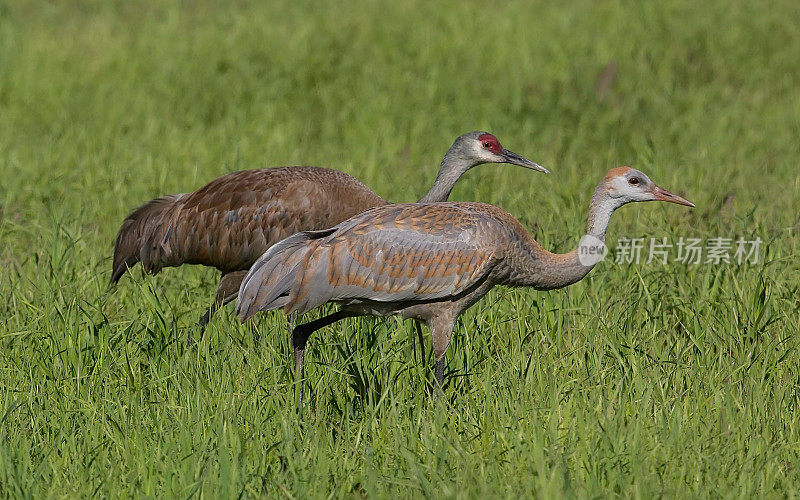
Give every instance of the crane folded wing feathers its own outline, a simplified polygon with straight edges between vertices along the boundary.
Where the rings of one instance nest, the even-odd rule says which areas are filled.
[[[274,246],[259,259],[243,282],[240,290],[238,312],[243,321],[257,312],[285,306],[287,313],[308,311],[328,301],[356,298],[385,302],[409,300],[430,300],[456,296],[470,288],[491,270],[499,260],[494,249],[486,248],[466,236],[479,228],[463,212],[444,222],[431,218],[411,204],[372,210],[327,231],[298,233]],[[448,238],[447,233],[456,234],[457,238]],[[457,207],[440,207],[451,211]]]
[[[290,288],[297,280],[298,268],[310,249],[307,243],[332,233],[337,228],[332,228],[327,230],[299,232],[277,243],[268,249],[253,265],[240,285],[236,311],[243,321],[260,311],[271,310],[285,305],[288,299],[288,292]]]

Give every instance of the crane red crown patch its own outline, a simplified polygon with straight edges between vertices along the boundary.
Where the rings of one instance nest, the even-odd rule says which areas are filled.
[[[502,147],[499,141],[496,137],[491,134],[486,133],[481,135],[478,139],[481,143],[483,147],[493,153],[498,154],[502,151]]]

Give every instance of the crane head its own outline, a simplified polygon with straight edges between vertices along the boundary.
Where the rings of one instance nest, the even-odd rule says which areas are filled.
[[[658,186],[644,173],[630,167],[625,166],[613,169],[608,172],[601,186],[609,197],[616,200],[621,204],[632,202],[655,201],[663,201],[691,207],[696,207],[693,203]]]
[[[547,169],[507,149],[503,148],[498,139],[493,135],[487,132],[479,131],[465,134],[457,138],[450,150],[449,154],[454,154],[461,158],[469,161],[473,166],[485,163],[506,163],[520,166],[548,174],[550,173]]]

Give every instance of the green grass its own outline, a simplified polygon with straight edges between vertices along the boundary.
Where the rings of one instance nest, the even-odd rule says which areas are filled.
[[[105,2],[0,0],[0,427],[0,495],[40,497],[111,496],[448,497],[797,497],[800,493],[800,292],[800,175],[800,29],[800,9],[795,1],[759,2],[527,2],[245,2]],[[697,210],[651,203],[625,207],[611,221],[610,246],[620,237],[761,237],[765,256],[758,265],[602,264],[580,284],[554,292],[497,289],[461,318],[447,356],[446,404],[433,409],[426,386],[433,379],[429,352],[422,360],[413,324],[397,320],[351,319],[310,339],[308,358],[310,404],[301,428],[295,413],[290,349],[282,315],[264,315],[243,326],[226,309],[201,337],[192,327],[214,292],[216,272],[199,268],[169,269],[154,278],[131,272],[114,290],[108,288],[113,237],[123,217],[135,206],[160,194],[189,191],[230,170],[288,164],[324,165],[350,172],[390,200],[414,201],[431,183],[442,155],[458,133],[489,129],[508,147],[552,169],[552,176],[488,165],[467,173],[452,198],[492,202],[515,214],[547,248],[565,252],[579,241],[591,191],[608,168],[629,163],[697,204]],[[612,61],[619,69],[610,92],[598,90],[598,76]]]

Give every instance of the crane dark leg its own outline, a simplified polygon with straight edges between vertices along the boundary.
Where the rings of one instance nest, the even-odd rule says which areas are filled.
[[[298,406],[298,411],[302,411],[304,392],[304,353],[306,344],[308,339],[313,332],[319,329],[345,318],[356,316],[356,313],[341,310],[318,319],[297,326],[292,328],[292,345],[294,353],[295,367],[295,373],[299,383]],[[296,317],[293,312],[290,316],[290,324],[294,323],[293,315]]]
[[[419,321],[414,320],[415,327],[418,338],[419,348],[421,359],[424,363],[425,357],[425,345],[422,327]]]
[[[435,365],[436,395],[437,399],[441,396],[443,392],[444,372],[444,356],[436,360]]]
[[[435,359],[435,386],[436,400],[438,401],[443,396],[444,373],[445,353],[450,341],[455,323],[455,317],[452,318],[447,315],[431,318],[428,322],[432,336],[433,348]]]
[[[221,275],[217,292],[214,300],[207,310],[199,320],[198,324],[203,330],[218,309],[237,298],[240,285],[248,271],[237,271]]]

